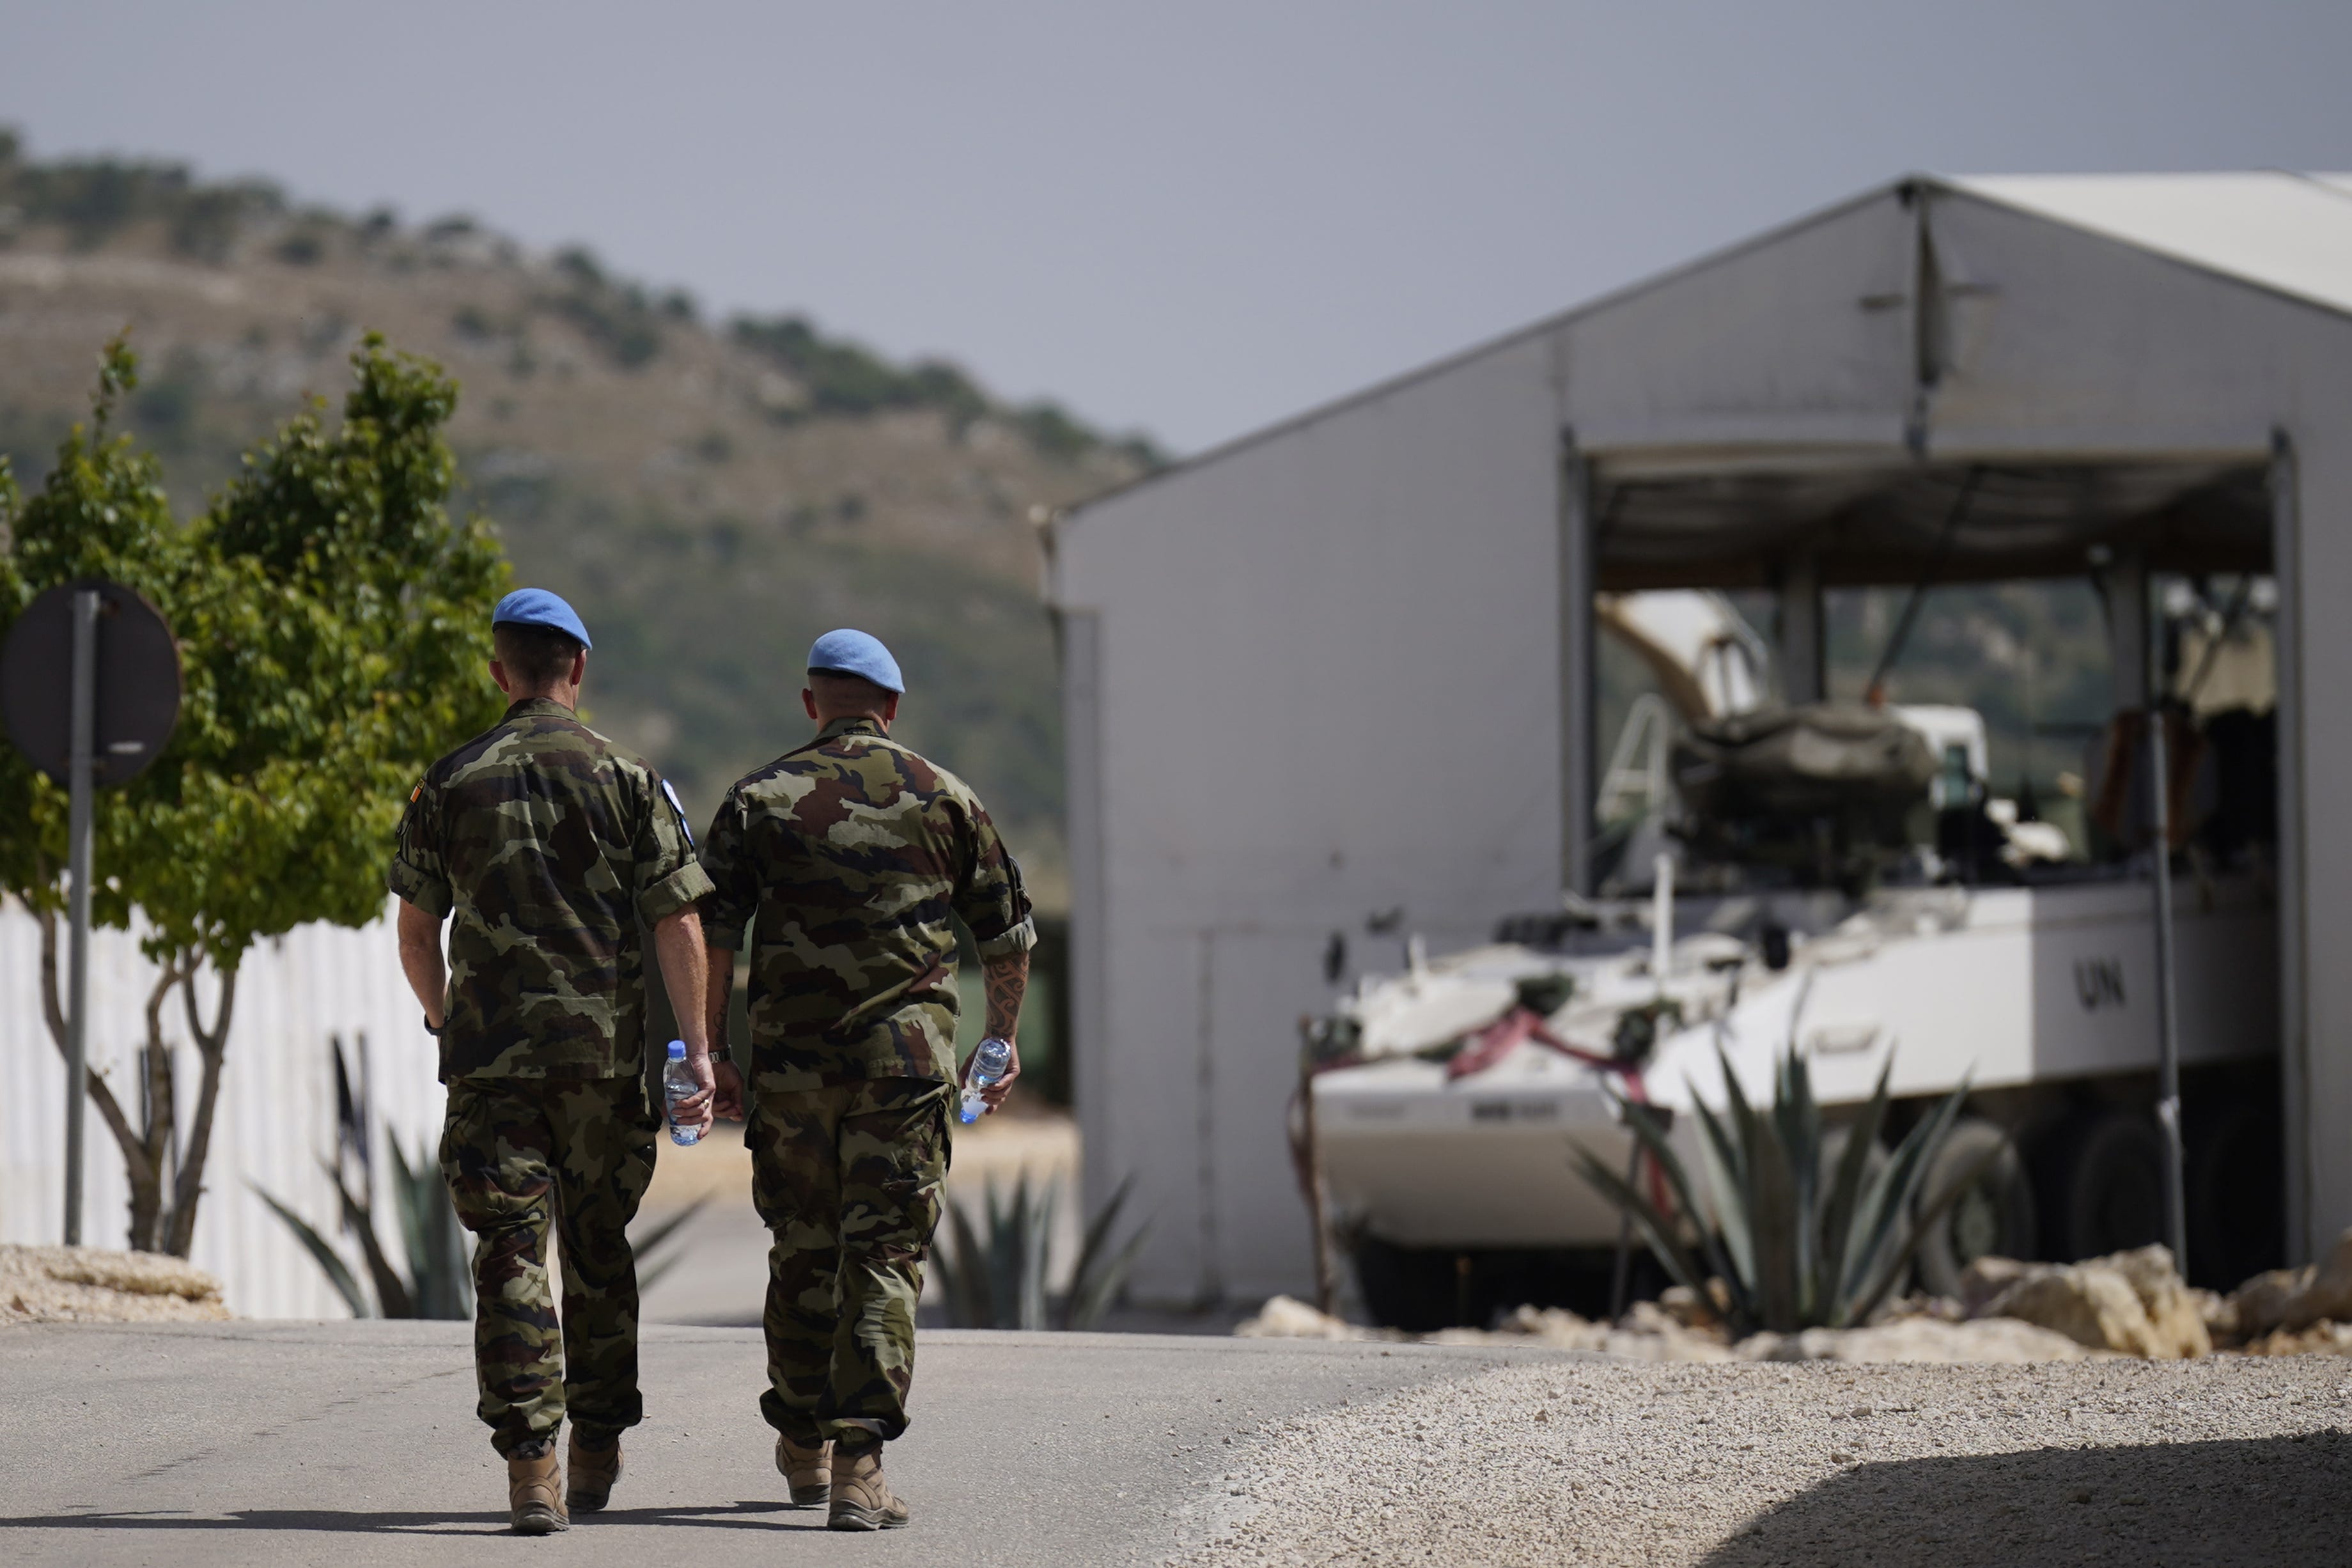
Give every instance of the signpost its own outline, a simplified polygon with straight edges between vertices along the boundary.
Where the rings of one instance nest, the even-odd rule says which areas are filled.
[[[51,587],[28,604],[0,652],[0,716],[10,737],[34,764],[68,790],[69,946],[67,1009],[67,1148],[63,1239],[68,1246],[80,1243],[87,1077],[88,955],[92,861],[93,797],[97,786],[126,784],[145,769],[165,746],[176,723],[182,687],[176,643],[160,613],[131,589],[101,579]]]
[[[2173,1251],[2176,1268],[2185,1280],[2189,1268],[2185,1208],[2185,1155],[2179,1077],[2179,1051],[2176,990],[2176,957],[2171,873],[2170,772],[2167,743],[2168,706],[2159,700],[2149,707],[2150,775],[2153,786],[2155,934],[2157,940],[2158,1045],[2158,1094],[2156,1110],[2166,1154],[2162,1176],[2168,1244]]]

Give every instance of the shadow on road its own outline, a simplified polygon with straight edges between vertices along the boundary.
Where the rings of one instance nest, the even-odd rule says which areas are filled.
[[[207,1517],[177,1512],[97,1512],[0,1518],[0,1531],[16,1530],[158,1531],[248,1531],[341,1533],[373,1533],[409,1536],[474,1536],[506,1533],[509,1518],[504,1511],[470,1512],[373,1511],[315,1510],[250,1510]],[[744,1500],[723,1506],[613,1509],[573,1518],[573,1528],[593,1530],[603,1524],[678,1525],[731,1529],[825,1528],[825,1510],[795,1511],[787,1503],[771,1500]]]
[[[2056,1560],[2146,1564],[2299,1564],[2336,1560],[2352,1536],[2352,1434],[2331,1429],[2284,1438],[2155,1444],[2130,1448],[2051,1448],[2000,1455],[1927,1458],[1860,1464],[1766,1513],[1706,1559],[1706,1568],[1751,1568],[1794,1563],[1869,1563],[1877,1568],[2006,1568]]]

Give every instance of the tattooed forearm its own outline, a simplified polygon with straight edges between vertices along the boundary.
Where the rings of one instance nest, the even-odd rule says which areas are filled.
[[[1014,1040],[1029,968],[1029,953],[1022,950],[1001,958],[987,960],[984,965],[986,1008],[986,1031],[991,1037]]]

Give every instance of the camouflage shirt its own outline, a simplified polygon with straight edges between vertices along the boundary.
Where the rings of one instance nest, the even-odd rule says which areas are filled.
[[[746,926],[752,930],[749,1004],[755,1089],[782,1092],[881,1077],[952,1078],[958,1000],[952,911],[970,929],[983,960],[1028,950],[1036,936],[1018,870],[984,808],[962,782],[885,735],[871,718],[844,718],[826,725],[815,739],[737,782],[718,809],[700,854],[716,891],[702,907],[707,943],[715,948],[739,947]]]
[[[543,698],[515,703],[500,724],[440,759],[418,785],[404,817],[387,882],[392,892],[431,915],[454,915],[447,944],[450,977],[439,1058],[442,1080],[471,1076],[575,1079],[612,1077],[640,1070],[645,1019],[644,962],[637,919],[650,924],[685,908],[710,889],[673,798],[654,769],[584,726],[563,705]]]

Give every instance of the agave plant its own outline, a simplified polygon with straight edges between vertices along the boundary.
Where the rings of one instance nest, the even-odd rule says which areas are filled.
[[[257,1185],[254,1190],[298,1238],[357,1317],[463,1320],[473,1312],[470,1254],[436,1166],[421,1158],[414,1168],[393,1143],[394,1186],[407,1270],[405,1277],[393,1266],[377,1235],[373,1209],[337,1181],[344,1222],[359,1244],[372,1289],[363,1289],[349,1265],[318,1229]],[[683,1250],[669,1245],[709,1201],[706,1197],[631,1239],[643,1292],[683,1260]]]
[[[369,1281],[365,1289],[333,1245],[312,1226],[257,1184],[253,1189],[304,1246],[356,1317],[460,1319],[472,1315],[469,1251],[437,1169],[423,1147],[414,1166],[395,1139],[385,1139],[393,1167],[391,1184],[407,1273],[394,1268],[379,1236],[373,1205],[374,1170],[370,1061],[365,1035],[355,1037],[356,1073],[347,1060],[341,1037],[331,1035],[328,1041],[336,1092],[336,1155],[320,1164],[338,1197],[341,1227],[357,1241]]]
[[[373,1147],[365,1037],[355,1040],[360,1071],[352,1073],[339,1037],[329,1037],[337,1094],[337,1149],[335,1158],[320,1162],[337,1196],[341,1227],[356,1241],[368,1279],[363,1285],[336,1247],[312,1225],[257,1184],[253,1190],[301,1243],[356,1317],[463,1320],[473,1313],[471,1255],[438,1169],[422,1146],[413,1166],[396,1139],[386,1138],[398,1232],[407,1270],[395,1268],[380,1237],[373,1198]],[[643,1291],[681,1261],[680,1250],[669,1245],[709,1201],[706,1197],[632,1239]]]
[[[469,1256],[437,1168],[422,1155],[413,1167],[395,1141],[390,1141],[394,1193],[407,1269],[405,1276],[393,1266],[378,1235],[373,1206],[352,1189],[334,1163],[320,1162],[338,1194],[343,1225],[359,1244],[372,1289],[363,1288],[343,1258],[318,1229],[258,1185],[253,1188],[310,1253],[356,1317],[462,1319],[472,1315]]]
[[[635,1260],[640,1293],[651,1291],[655,1284],[686,1260],[682,1243],[675,1247],[682,1230],[703,1211],[712,1199],[707,1194],[676,1213],[654,1224],[641,1233],[629,1238]]]
[[[1062,1330],[1081,1331],[1094,1327],[1120,1291],[1149,1230],[1148,1223],[1139,1226],[1114,1253],[1110,1239],[1135,1178],[1131,1176],[1123,1180],[1087,1228],[1081,1243],[1069,1291],[1062,1301],[1058,1325]]]
[[[963,1204],[950,1200],[947,1207],[950,1239],[936,1264],[950,1323],[959,1327],[1044,1329],[1083,1330],[1096,1325],[1123,1284],[1148,1228],[1140,1228],[1114,1251],[1110,1241],[1134,1178],[1124,1181],[1087,1227],[1068,1291],[1051,1312],[1045,1286],[1056,1188],[1052,1184],[1033,1187],[1025,1169],[1007,1197],[1001,1197],[995,1181],[988,1183],[977,1224]]]
[[[987,1185],[979,1225],[961,1204],[950,1198],[946,1207],[951,1242],[940,1260],[939,1273],[949,1319],[955,1326],[1040,1329],[1046,1326],[1045,1285],[1055,1191],[1050,1184],[1034,1190],[1024,1168],[1007,1197],[1002,1197],[994,1179]]]
[[[1709,1277],[1722,1281],[1734,1334],[1859,1325],[1874,1313],[1902,1280],[1921,1240],[1978,1174],[1970,1170],[1920,1208],[1920,1188],[1966,1098],[1965,1082],[1918,1121],[1890,1156],[1879,1155],[1878,1138],[1886,1119],[1889,1064],[1853,1124],[1825,1129],[1804,1060],[1791,1050],[1775,1061],[1774,1102],[1768,1109],[1751,1105],[1719,1047],[1727,1104],[1720,1113],[1695,1103],[1712,1206],[1702,1209],[1657,1110],[1627,1101],[1621,1104],[1627,1124],[1672,1197],[1670,1207],[1580,1146],[1574,1155],[1584,1179],[1627,1214],[1673,1281],[1706,1297]]]

